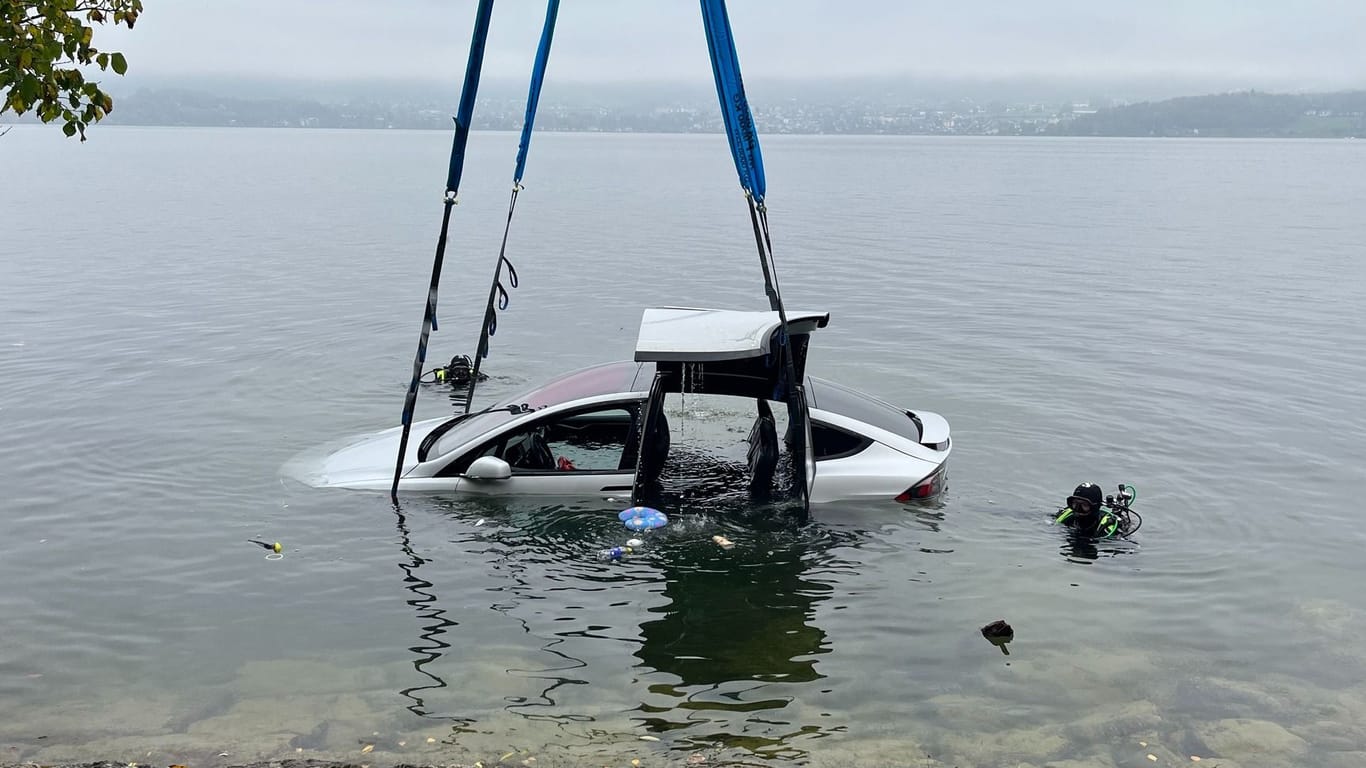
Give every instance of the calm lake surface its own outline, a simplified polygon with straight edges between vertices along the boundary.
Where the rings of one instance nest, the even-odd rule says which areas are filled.
[[[397,514],[383,494],[313,490],[281,478],[280,467],[302,450],[397,423],[420,326],[451,139],[446,133],[97,127],[83,146],[50,127],[17,126],[0,145],[0,763],[111,759],[164,764],[308,756],[384,762],[503,761],[520,765],[716,763],[1129,766],[1189,764],[1192,754],[1225,766],[1366,765],[1366,536],[1356,495],[1366,488],[1366,142],[827,137],[764,137],[774,249],[787,306],[830,310],[833,322],[812,340],[811,371],[949,419],[955,435],[948,493],[932,507],[875,504],[820,507],[807,527],[755,529],[701,510],[679,509],[643,555],[606,565],[594,553],[625,540],[613,506],[407,498]],[[763,307],[762,276],[724,136],[537,135],[508,247],[522,279],[494,337],[481,401],[583,365],[630,357],[644,306]],[[517,135],[475,133],[453,226],[431,363],[472,351],[504,221]],[[1133,541],[1078,547],[1047,519],[1079,481],[1137,486],[1144,525]],[[1006,656],[977,632],[997,618],[1017,632]],[[451,411],[441,391],[422,390],[419,418]],[[246,539],[283,542],[278,560]]]

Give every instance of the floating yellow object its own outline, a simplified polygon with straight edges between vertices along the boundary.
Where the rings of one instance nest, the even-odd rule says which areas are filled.
[[[366,754],[371,752],[375,749],[373,744],[366,744],[361,750],[361,754]]]
[[[1192,755],[1191,757],[1190,755],[1190,760],[1194,762],[1200,762],[1202,758],[1198,756]]]
[[[644,741],[657,742],[660,740],[658,737],[650,735],[643,735],[638,738]]]
[[[732,548],[735,545],[731,541],[724,536],[720,535],[713,535],[712,540],[724,549]]]
[[[506,753],[499,758],[500,761],[503,761],[517,753],[515,751],[511,751]]]
[[[426,739],[426,743],[431,744],[436,742],[436,739],[433,737],[429,737]]]
[[[638,768],[640,765],[640,760],[638,759],[632,759],[631,764],[634,768]]]
[[[1151,754],[1147,754],[1147,759],[1151,761],[1156,762],[1158,759],[1155,755]]]

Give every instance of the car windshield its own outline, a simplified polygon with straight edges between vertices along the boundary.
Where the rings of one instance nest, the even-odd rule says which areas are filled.
[[[653,377],[653,366],[628,361],[604,364],[573,372],[524,392],[501,398],[487,411],[470,414],[445,430],[426,454],[425,460],[436,459],[466,443],[518,417],[522,414],[508,410],[508,405],[524,405],[534,410],[597,395],[622,392],[647,391]]]

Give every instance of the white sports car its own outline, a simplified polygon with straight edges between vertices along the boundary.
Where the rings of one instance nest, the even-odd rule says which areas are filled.
[[[809,335],[829,322],[828,312],[787,312],[796,379],[803,382],[804,412],[786,420],[788,438],[780,442],[772,404],[791,414],[785,395],[786,368],[777,362],[782,324],[778,312],[675,308],[645,310],[633,360],[603,364],[574,372],[475,412],[413,423],[398,490],[406,492],[613,497],[647,501],[671,457],[671,434],[663,403],[668,395],[695,392],[736,401],[755,414],[741,463],[751,494],[761,499],[783,491],[784,478],[806,482],[810,503],[880,499],[903,502],[937,496],[944,487],[944,468],[951,449],[949,423],[935,412],[903,409],[843,386],[804,374]],[[361,438],[319,461],[292,461],[285,472],[312,486],[388,491],[391,486],[401,429],[397,427]],[[803,422],[810,427],[805,440],[791,441],[791,424]],[[789,469],[799,460],[804,472],[781,471],[785,459]],[[792,456],[794,441],[804,455]]]

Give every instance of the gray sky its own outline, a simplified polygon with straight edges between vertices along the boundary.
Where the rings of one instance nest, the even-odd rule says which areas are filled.
[[[912,74],[922,77],[973,78],[1056,77],[1080,79],[1193,78],[1237,88],[1308,89],[1366,88],[1366,0],[1025,0],[984,2],[937,0],[731,0],[730,15],[746,79]],[[475,0],[146,0],[145,14],[134,31],[100,30],[95,45],[128,54],[131,73],[155,76],[239,75],[310,79],[407,78],[458,81],[464,70]],[[563,0],[550,68],[552,81],[673,80],[707,82],[711,74],[696,0]],[[489,77],[526,78],[546,8],[539,0],[500,0],[495,6],[485,71]]]

